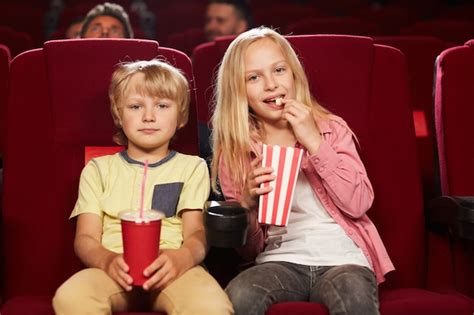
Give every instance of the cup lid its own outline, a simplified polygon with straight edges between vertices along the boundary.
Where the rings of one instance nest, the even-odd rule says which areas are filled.
[[[119,213],[119,217],[121,220],[139,223],[147,223],[151,221],[161,220],[165,217],[164,213],[160,211],[152,209],[150,209],[143,212],[143,218],[140,218],[140,212],[137,210],[124,210],[120,212]]]

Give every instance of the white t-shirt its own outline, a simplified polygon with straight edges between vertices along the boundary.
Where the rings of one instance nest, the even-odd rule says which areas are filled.
[[[347,264],[355,264],[372,268],[361,250],[327,212],[314,192],[304,173],[300,171],[297,181],[287,227],[269,226],[265,250],[257,257],[256,262],[260,263],[272,261],[283,261],[312,266],[333,266]]]

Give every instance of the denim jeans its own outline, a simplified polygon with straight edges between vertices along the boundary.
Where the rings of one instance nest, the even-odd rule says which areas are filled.
[[[290,301],[308,301],[322,303],[328,308],[331,315],[348,314],[361,314],[366,315],[379,314],[378,289],[374,274],[370,269],[362,266],[354,265],[328,266],[308,266],[285,262],[267,262],[252,267],[242,272],[228,284],[225,290],[233,304],[236,315],[263,315],[272,304]]]

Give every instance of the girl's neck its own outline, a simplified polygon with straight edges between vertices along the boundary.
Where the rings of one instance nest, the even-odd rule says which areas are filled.
[[[264,125],[265,137],[263,142],[267,144],[274,145],[285,146],[289,146],[294,147],[297,141],[295,136],[288,123],[285,127],[281,127],[269,125]]]

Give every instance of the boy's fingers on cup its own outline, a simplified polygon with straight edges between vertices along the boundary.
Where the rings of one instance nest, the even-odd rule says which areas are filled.
[[[129,271],[129,267],[126,263],[123,257],[124,256],[120,256],[117,260],[118,265],[122,271],[127,272]]]

